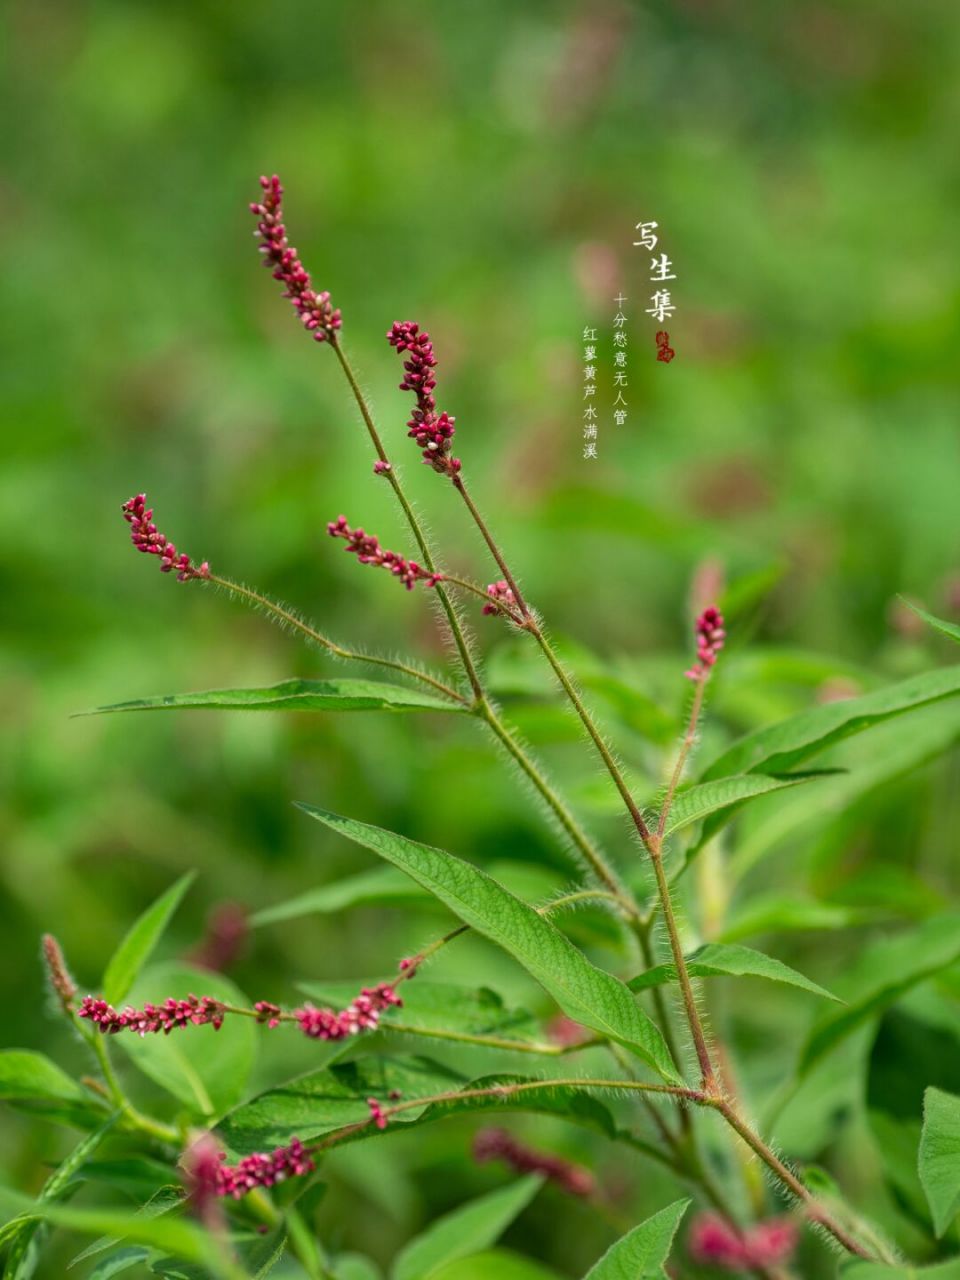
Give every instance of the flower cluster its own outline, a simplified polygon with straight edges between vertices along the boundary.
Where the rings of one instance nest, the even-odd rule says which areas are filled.
[[[46,933],[41,941],[48,978],[63,1010],[67,1013],[72,1012],[74,998],[77,993],[77,987],[68,970],[60,945],[52,935]]]
[[[486,589],[488,595],[494,603],[485,604],[482,610],[483,615],[491,615],[502,614],[505,606],[508,613],[512,613],[517,600],[513,591],[505,580],[500,580],[488,585]]]
[[[695,1261],[736,1273],[754,1272],[759,1269],[774,1268],[784,1264],[792,1254],[797,1242],[797,1228],[791,1220],[784,1218],[769,1219],[741,1232],[720,1215],[713,1213],[702,1213],[695,1218],[690,1227],[688,1242],[691,1255]]]
[[[217,1195],[238,1199],[257,1187],[271,1187],[291,1177],[307,1174],[315,1169],[315,1163],[300,1140],[295,1138],[285,1147],[278,1148],[271,1153],[254,1153],[241,1159],[237,1165],[231,1167],[225,1163],[225,1156],[221,1154],[216,1171],[204,1168],[204,1176],[208,1178],[212,1175],[214,1180],[213,1188]]]
[[[370,1111],[370,1118],[378,1130],[385,1130],[388,1122],[387,1116],[378,1100],[372,1097],[367,1099],[367,1105]]]
[[[698,680],[704,678],[715,663],[719,652],[723,647],[726,634],[722,615],[715,607],[711,606],[703,611],[696,621],[695,628],[697,643],[697,660],[685,674],[689,679]]]
[[[190,995],[184,999],[169,998],[159,1005],[147,1003],[142,1010],[129,1006],[120,1013],[103,999],[90,996],[83,997],[77,1015],[94,1023],[102,1034],[116,1034],[123,1030],[130,1030],[141,1036],[162,1032],[167,1035],[174,1029],[194,1025],[211,1024],[216,1031],[223,1025],[225,1007],[215,998]]]
[[[434,587],[444,576],[440,574],[429,572],[413,560],[408,560],[394,552],[381,548],[377,536],[366,534],[362,528],[351,529],[342,514],[337,520],[328,523],[328,532],[331,537],[344,539],[346,543],[345,551],[356,554],[360,563],[388,568],[391,573],[402,581],[407,590],[411,590],[417,581],[422,580],[427,587]]]
[[[402,1001],[390,984],[382,983],[373,988],[364,988],[346,1008],[338,1012],[328,1008],[315,1008],[309,1005],[293,1012],[304,1034],[311,1038],[334,1041],[344,1039],[362,1031],[375,1029],[379,1022],[381,1013],[392,1006],[402,1006]]]
[[[340,310],[332,308],[329,292],[318,293],[312,288],[309,274],[303,266],[295,249],[289,245],[283,219],[281,203],[283,192],[278,176],[260,178],[260,184],[263,190],[262,200],[250,204],[251,212],[259,219],[256,233],[262,241],[260,251],[264,258],[264,265],[272,271],[273,278],[285,285],[285,298],[290,299],[304,326],[318,342],[333,341],[342,323]]]
[[[122,504],[123,515],[131,527],[131,541],[139,551],[161,557],[161,572],[176,571],[178,580],[182,582],[194,578],[210,578],[209,563],[204,562],[198,567],[192,564],[189,556],[182,554],[178,555],[176,546],[163,535],[152,521],[153,509],[145,509],[145,494],[139,494]]]
[[[436,385],[435,369],[437,362],[428,333],[420,330],[416,322],[395,322],[387,335],[388,342],[401,354],[407,354],[404,364],[404,377],[399,390],[415,392],[417,404],[408,423],[408,436],[416,441],[423,452],[423,460],[437,471],[453,477],[461,470],[461,461],[450,455],[455,419],[444,412],[437,414],[434,393]]]
[[[507,1131],[499,1128],[481,1129],[475,1136],[473,1146],[474,1158],[479,1162],[502,1160],[518,1173],[540,1173],[572,1195],[587,1197],[594,1193],[596,1185],[592,1174],[586,1169],[555,1155],[539,1152],[520,1143]]]

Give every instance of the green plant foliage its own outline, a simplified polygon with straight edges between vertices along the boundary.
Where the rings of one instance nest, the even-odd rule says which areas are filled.
[[[198,709],[328,712],[341,711],[391,711],[424,710],[461,713],[465,709],[458,704],[403,687],[374,681],[353,679],[327,680],[291,679],[266,688],[212,690],[203,692],[165,695],[125,702],[97,708],[95,714],[132,711]]]
[[[680,1223],[690,1204],[690,1200],[681,1200],[665,1208],[634,1228],[614,1244],[588,1273],[587,1280],[659,1280],[667,1274],[664,1268],[669,1258],[675,1236]]]
[[[664,1079],[677,1080],[676,1069],[657,1028],[631,998],[625,986],[608,973],[598,969],[549,922],[476,867],[449,854],[389,832],[303,804],[305,813],[393,862],[430,891],[466,923],[504,948],[540,982],[569,1017],[611,1038],[646,1060]]]
[[[920,1140],[918,1165],[920,1180],[930,1208],[937,1237],[942,1237],[960,1208],[960,1098],[935,1088],[928,1088],[924,1100],[923,1126]]]
[[[838,997],[783,963],[756,950],[739,945],[718,943],[706,945],[687,956],[689,974],[696,977],[737,976],[756,977],[797,987],[832,1001],[838,1001]],[[676,981],[676,970],[672,964],[663,964],[650,969],[631,980],[628,985],[632,991],[639,991],[662,984]]]

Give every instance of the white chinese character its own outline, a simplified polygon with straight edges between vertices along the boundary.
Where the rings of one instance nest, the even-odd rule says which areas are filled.
[[[598,458],[596,442],[591,441],[584,444],[583,457],[585,459],[596,459]]]
[[[596,424],[587,424],[583,430],[583,436],[587,439],[596,439],[598,432]]]
[[[622,306],[625,301],[628,300],[626,296],[621,294],[620,292],[614,300],[619,309],[622,309]]]
[[[616,405],[626,405],[627,403],[623,395],[622,388],[618,393],[616,398],[613,403]]]
[[[584,400],[596,394],[596,385],[592,383],[584,386]]]
[[[588,363],[592,361],[596,358],[596,346],[586,346],[584,349],[584,361]]]
[[[583,415],[585,419],[596,419],[597,415],[597,411],[596,407],[592,405],[588,405],[584,410]]]
[[[596,335],[597,333],[596,327],[590,328],[588,327],[583,329],[583,342],[595,342],[597,339]]]
[[[641,239],[632,243],[637,247],[643,247],[652,251],[656,246],[658,242],[658,237],[654,235],[651,229],[659,226],[658,222],[653,221],[636,224],[635,229],[641,233]]]
[[[653,306],[646,310],[646,314],[652,315],[661,323],[666,316],[671,314],[676,310],[675,306],[671,301],[671,296],[669,291],[657,291],[651,298]]]
[[[620,347],[625,347],[627,344],[627,335],[621,331],[614,332],[613,339],[614,345]]]
[[[626,317],[622,312],[618,312],[613,321],[614,328],[618,330],[622,329],[626,321]]]
[[[617,366],[625,366],[627,361],[627,356],[626,352],[622,350],[617,350],[614,357],[616,367]]]
[[[584,369],[584,377],[585,381],[590,381],[595,380],[596,377],[597,369],[595,365],[587,365]]]
[[[617,409],[614,412],[615,425],[620,426],[624,425],[627,417],[627,411],[624,409]]]
[[[621,370],[615,371],[614,380],[614,386],[624,386],[628,385],[626,372]]]
[[[651,269],[655,272],[649,277],[653,281],[660,281],[677,278],[675,274],[668,274],[670,266],[674,265],[665,253],[658,258],[651,258]]]

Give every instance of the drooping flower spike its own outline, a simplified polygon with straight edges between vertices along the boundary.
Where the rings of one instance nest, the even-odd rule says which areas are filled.
[[[478,1131],[473,1141],[473,1154],[476,1161],[482,1163],[494,1160],[502,1161],[518,1173],[540,1173],[570,1194],[588,1198],[596,1189],[596,1182],[590,1171],[583,1167],[553,1154],[536,1151],[515,1139],[508,1131],[498,1128],[489,1128]]]
[[[178,554],[176,546],[161,533],[153,522],[153,510],[145,507],[146,495],[141,493],[122,504],[123,515],[131,527],[131,541],[136,548],[143,553],[155,555],[161,557],[160,572],[176,571],[178,581],[183,582],[195,578],[210,578],[209,564],[205,561],[198,566],[193,565],[189,556],[185,554]]]
[[[360,563],[386,568],[402,581],[407,590],[411,590],[417,581],[423,581],[426,587],[433,587],[444,578],[442,574],[429,572],[415,561],[409,561],[396,553],[382,548],[376,536],[366,534],[362,528],[351,529],[345,517],[341,514],[336,521],[329,522],[327,527],[330,537],[345,539],[346,544],[345,551],[356,555]]]
[[[462,462],[450,454],[455,420],[445,412],[437,414],[434,393],[436,385],[435,369],[437,362],[429,334],[420,330],[417,322],[395,322],[387,335],[388,342],[402,355],[407,354],[404,363],[404,377],[399,390],[413,391],[416,397],[416,406],[408,423],[408,436],[416,441],[422,450],[423,460],[437,471],[452,477],[459,473]]]
[[[715,663],[720,650],[724,647],[726,633],[724,629],[724,620],[718,609],[710,605],[698,618],[695,625],[695,633],[697,641],[697,659],[685,675],[692,680],[700,680],[706,677]]]
[[[260,251],[264,258],[264,264],[285,287],[284,297],[289,299],[306,329],[317,342],[334,342],[336,333],[341,327],[341,311],[332,307],[328,291],[318,292],[313,289],[310,276],[301,262],[296,249],[289,245],[282,210],[283,189],[278,176],[261,177],[260,182],[263,192],[261,201],[251,203],[250,210],[258,219],[256,235],[261,239]]]

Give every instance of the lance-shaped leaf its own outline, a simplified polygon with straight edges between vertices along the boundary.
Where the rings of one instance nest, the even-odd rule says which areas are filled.
[[[227,1114],[216,1130],[229,1150],[239,1155],[285,1145],[295,1136],[305,1141],[369,1120],[368,1097],[375,1097],[385,1104],[391,1093],[401,1093],[404,1104],[424,1099],[423,1109],[412,1107],[390,1121],[388,1132],[452,1116],[506,1109],[525,1110],[558,1116],[612,1138],[617,1133],[608,1109],[599,1100],[580,1088],[554,1084],[548,1079],[502,1074],[472,1081],[426,1058],[369,1057],[314,1071],[269,1090]],[[379,1136],[376,1126],[367,1125],[345,1135],[345,1140],[359,1141]],[[510,1084],[531,1085],[528,1091],[510,1092]],[[488,1091],[476,1097],[475,1090]],[[441,1096],[443,1101],[427,1101]]]
[[[869,1019],[878,1015],[913,987],[960,959],[960,914],[944,914],[929,919],[916,928],[871,946],[862,954],[846,982],[854,996],[845,1008],[822,1019],[814,1026],[801,1055],[798,1071],[802,1076],[828,1052]]]
[[[113,1127],[116,1117],[112,1117],[100,1129],[86,1136],[49,1177],[43,1186],[32,1213],[10,1223],[4,1230],[4,1238],[9,1244],[4,1275],[7,1280],[26,1280],[33,1272],[31,1245],[35,1248],[39,1245],[38,1233],[42,1225],[42,1219],[36,1211],[45,1206],[66,1200],[83,1182],[77,1176],[85,1161],[96,1150]]]
[[[624,983],[592,964],[551,922],[512,894],[479,868],[450,854],[371,825],[302,804],[306,813],[398,866],[450,908],[459,918],[507,951],[542,985],[569,1017],[630,1049],[667,1080],[678,1083],[679,1077],[658,1028],[637,1005]]]
[[[901,597],[902,602],[934,629],[960,643],[960,626],[937,617],[908,600]]]
[[[490,1247],[531,1201],[543,1184],[541,1176],[527,1176],[470,1202],[439,1218],[422,1234],[410,1242],[397,1256],[392,1271],[392,1280],[427,1280],[439,1267]]]
[[[924,1097],[924,1116],[919,1151],[918,1165],[920,1180],[929,1205],[937,1237],[942,1237],[960,1209],[960,1098],[936,1088],[931,1087],[926,1090]]]
[[[793,986],[839,1003],[838,997],[789,966],[754,949],[739,945],[712,943],[699,948],[687,957],[688,972],[691,976],[701,978],[717,976],[744,976],[761,978]],[[634,992],[665,983],[676,981],[676,970],[671,962],[651,968],[630,981],[628,985]]]
[[[681,1220],[691,1201],[686,1199],[675,1202],[646,1220],[615,1242],[587,1274],[586,1280],[662,1280],[666,1273],[664,1269],[672,1248],[673,1241]]]
[[[818,771],[782,777],[772,777],[758,773],[737,775],[719,778],[678,791],[671,806],[665,830],[667,836],[705,818],[713,817],[712,829],[716,830],[735,810],[754,797],[817,780],[826,775]]]
[[[146,910],[128,931],[110,960],[103,978],[103,997],[111,1004],[117,1004],[125,998],[155,948],[194,877],[195,872],[189,872],[181,878]]]
[[[929,1266],[916,1266],[909,1264],[891,1264],[860,1262],[854,1262],[842,1267],[840,1274],[842,1280],[960,1280],[960,1258],[955,1258],[947,1261]]]
[[[525,1010],[506,1008],[501,997],[488,988],[474,988],[425,980],[418,977],[417,981],[404,983],[399,990],[403,1003],[381,1013],[381,1030],[469,1042],[490,1039],[505,1049],[514,1043],[520,1052],[538,1043],[539,1027],[532,1015]],[[301,990],[314,1001],[336,1008],[344,1008],[363,986],[373,986],[373,981],[357,981],[350,983],[309,982],[299,984]]]
[[[98,708],[88,714],[151,710],[208,709],[251,711],[301,711],[322,712],[345,711],[390,711],[423,710],[461,713],[467,709],[464,705],[412,689],[376,681],[356,679],[318,680],[292,679],[268,687],[224,689],[157,696],[127,701]]]
[[[918,708],[960,694],[960,665],[931,671],[859,697],[826,704],[750,734],[735,743],[706,770],[703,776],[705,781],[733,774],[760,772],[770,775],[786,772],[835,743],[891,718],[904,715]]]

